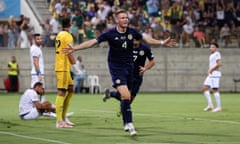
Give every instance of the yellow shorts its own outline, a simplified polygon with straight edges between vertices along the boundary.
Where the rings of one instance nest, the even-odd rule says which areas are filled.
[[[57,84],[57,89],[68,89],[69,85],[73,85],[73,81],[71,75],[69,71],[58,71],[56,72]]]

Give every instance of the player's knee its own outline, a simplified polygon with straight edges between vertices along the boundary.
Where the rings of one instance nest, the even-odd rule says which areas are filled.
[[[207,86],[203,86],[202,89],[203,92],[209,90],[209,88]]]
[[[74,91],[74,87],[72,85],[68,87],[68,91],[69,93],[73,93]]]

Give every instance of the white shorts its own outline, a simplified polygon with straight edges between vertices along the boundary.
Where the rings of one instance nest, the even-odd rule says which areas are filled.
[[[43,84],[43,88],[45,88],[45,83],[43,74],[42,76],[42,81],[39,81],[38,76],[36,75],[32,75],[31,86],[32,89],[34,85],[36,82],[41,82]]]
[[[205,79],[204,84],[204,85],[209,87],[212,88],[219,88],[220,86],[220,78],[222,77],[211,76],[209,76]]]
[[[21,119],[26,120],[32,120],[36,119],[41,115],[37,109],[38,108],[32,108],[30,112],[26,114],[20,115]]]

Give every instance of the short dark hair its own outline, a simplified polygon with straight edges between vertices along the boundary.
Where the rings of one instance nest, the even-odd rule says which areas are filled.
[[[62,27],[65,28],[71,27],[70,26],[70,18],[68,17],[64,18],[62,20]]]
[[[40,36],[42,36],[38,33],[36,33],[33,35],[35,39],[37,37]]]
[[[211,45],[215,45],[216,48],[219,48],[219,46],[216,42],[213,42],[209,44]]]
[[[40,82],[36,82],[33,87],[34,88],[36,88],[37,86],[41,86],[44,85]]]

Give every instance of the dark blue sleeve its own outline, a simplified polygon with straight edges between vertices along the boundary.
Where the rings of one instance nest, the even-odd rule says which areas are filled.
[[[137,31],[134,29],[132,29],[134,33],[134,37],[136,40],[140,40],[144,37],[141,36],[143,35],[141,34]]]
[[[109,30],[103,33],[98,37],[96,39],[98,42],[99,43],[106,41],[107,41],[110,34],[110,31]]]

